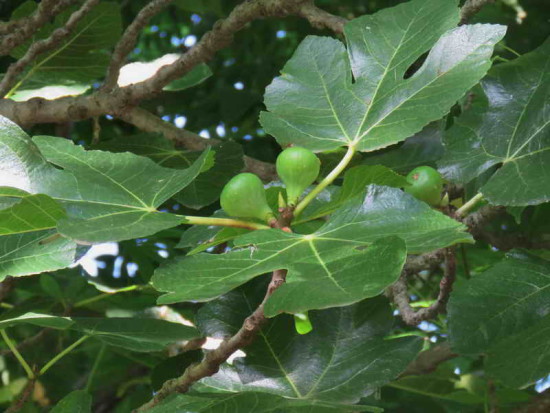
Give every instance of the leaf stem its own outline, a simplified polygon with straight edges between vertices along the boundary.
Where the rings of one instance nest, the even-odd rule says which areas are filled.
[[[184,220],[183,224],[192,225],[198,225],[221,226],[243,228],[254,230],[263,229],[270,229],[270,227],[266,225],[248,221],[238,220],[227,218],[201,217],[193,216],[180,216]]]
[[[93,379],[101,361],[103,357],[105,350],[106,346],[105,343],[102,343],[99,351],[96,357],[90,373],[88,377],[87,382],[85,389],[85,391],[90,392]]]
[[[455,213],[457,217],[462,217],[465,215],[475,206],[482,200],[483,196],[481,193],[479,193],[476,195],[459,208]]]
[[[14,355],[26,372],[29,379],[32,380],[35,378],[35,374],[29,365],[18,350],[7,334],[4,329],[0,329],[0,334]]]
[[[352,159],[356,151],[355,147],[354,145],[350,145],[345,155],[331,172],[311,191],[299,202],[294,211],[294,216],[297,217],[317,195],[334,181],[343,171],[348,165]]]
[[[42,368],[39,372],[39,375],[42,375],[59,360],[70,352],[83,342],[91,336],[85,335],[79,339],[59,353],[48,362]]]
[[[92,303],[122,292],[126,292],[135,290],[139,288],[141,286],[136,285],[132,285],[121,289],[111,293],[105,293],[98,295],[76,302],[73,306],[75,308],[82,307]]]

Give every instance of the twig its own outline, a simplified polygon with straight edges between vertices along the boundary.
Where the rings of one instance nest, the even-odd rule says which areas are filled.
[[[439,365],[444,362],[458,356],[459,355],[452,351],[449,342],[444,342],[446,343],[439,344],[427,350],[420,353],[417,358],[410,363],[405,370],[401,373],[399,378],[412,375],[419,375],[428,374],[436,370]]]
[[[116,46],[111,58],[103,88],[105,91],[109,91],[116,87],[119,74],[121,68],[127,55],[132,51],[138,39],[140,32],[148,23],[153,16],[157,14],[173,0],[152,0],[143,8],[139,12],[132,22],[126,29]]]
[[[0,55],[5,55],[18,46],[24,43],[50,20],[62,12],[62,11],[75,2],[75,0],[43,0],[32,15],[19,19],[7,22],[0,27],[0,35],[4,35],[0,43]]]
[[[41,330],[36,334],[20,342],[16,345],[17,350],[21,350],[39,341],[49,332],[53,330],[54,329],[49,328],[45,328]],[[0,356],[2,356],[13,353],[10,351],[12,350],[7,349],[5,350],[0,351]]]
[[[54,48],[68,36],[84,16],[89,13],[94,6],[99,3],[99,0],[87,0],[78,10],[71,14],[64,27],[56,29],[48,38],[35,42],[27,51],[23,57],[9,67],[0,84],[0,97],[5,96],[12,87],[16,80],[18,75],[23,71],[25,67],[29,64],[39,55]]]
[[[495,0],[467,0],[461,9],[460,15],[461,17],[460,24],[464,24],[472,17],[480,11],[485,5],[494,1]]]
[[[390,295],[397,307],[404,322],[409,325],[418,325],[420,322],[434,318],[438,314],[444,312],[456,277],[456,260],[454,247],[445,248],[445,269],[444,274],[440,282],[440,288],[438,296],[435,302],[427,308],[423,308],[416,311],[410,305],[410,301],[407,286],[407,279],[411,269],[406,268],[400,278],[394,285],[390,287]]]
[[[180,377],[166,381],[161,388],[155,395],[153,399],[136,410],[138,412],[146,411],[162,402],[165,398],[174,393],[186,393],[193,384],[202,378],[210,376],[218,372],[220,365],[226,361],[234,352],[250,344],[267,320],[263,311],[265,303],[269,298],[286,280],[287,270],[277,270],[272,272],[272,277],[262,302],[250,316],[245,319],[241,327],[237,333],[228,339],[222,342],[218,348],[208,353],[200,363],[189,366]],[[292,213],[282,213],[279,219],[275,225],[278,228],[284,228],[288,226],[292,218]]]

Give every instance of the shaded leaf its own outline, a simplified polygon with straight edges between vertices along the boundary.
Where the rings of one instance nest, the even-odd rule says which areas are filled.
[[[49,411],[52,413],[87,413],[91,412],[92,398],[90,394],[83,390],[75,390],[66,396]]]
[[[399,142],[419,131],[427,124],[442,117],[461,96],[479,81],[490,67],[493,47],[504,35],[505,27],[493,25],[466,25],[452,29],[458,22],[458,10],[454,1],[427,0],[414,0],[374,14],[360,17],[347,23],[344,30],[347,42],[347,50],[341,42],[332,38],[308,36],[282,70],[282,74],[266,89],[265,102],[268,112],[262,112],[261,122],[266,132],[274,136],[282,146],[294,143],[318,151],[353,145],[360,151],[371,151]],[[424,53],[431,50],[421,68],[411,78],[403,79],[407,69]]]
[[[207,79],[212,76],[212,72],[209,66],[203,63],[196,66],[188,73],[182,77],[173,81],[163,88],[163,90],[168,91],[181,91],[192,87],[197,85],[201,83]]]
[[[233,366],[224,366],[219,373],[202,381],[204,390],[212,389],[223,389],[236,392],[262,391],[294,398],[345,403],[355,403],[362,397],[372,393],[375,389],[396,377],[416,355],[421,347],[421,340],[417,337],[389,340],[383,338],[391,329],[393,322],[390,308],[386,300],[380,297],[351,306],[321,311],[310,311],[309,316],[315,328],[308,335],[300,335],[295,330],[292,316],[282,315],[273,319],[262,330],[257,340],[245,349],[246,357],[234,359]],[[224,326],[219,334],[231,334],[239,328],[243,320],[260,299],[261,295],[253,298],[244,289],[235,291],[220,299],[207,304],[199,312],[198,320],[200,328],[208,332],[212,322],[216,328]]]
[[[21,195],[20,202],[6,209],[0,210],[0,281],[7,276],[19,276],[33,274],[45,271],[51,271],[69,266],[74,261],[76,253],[76,244],[72,241],[62,237],[55,238],[57,232],[55,228],[59,220],[65,217],[65,212],[58,202],[45,195],[31,195],[15,192],[10,188],[0,188],[0,197],[7,195]]]
[[[473,108],[455,120],[455,124],[445,135],[446,155],[439,163],[441,172],[449,179],[464,183],[468,182],[495,165],[502,165],[479,190],[489,202],[499,205],[517,206],[538,204],[550,200],[550,173],[547,166],[550,162],[550,62],[550,40],[547,40],[541,47],[508,63],[500,64],[494,67],[481,83],[489,101],[488,106]]]

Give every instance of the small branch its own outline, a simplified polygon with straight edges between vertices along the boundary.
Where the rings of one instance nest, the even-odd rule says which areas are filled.
[[[38,5],[36,10],[32,15],[19,19],[7,22],[0,27],[0,35],[4,35],[0,43],[0,55],[6,55],[15,48],[22,44],[32,36],[50,20],[72,4],[76,2],[75,0],[43,0]]]
[[[233,227],[240,228],[244,228],[253,230],[270,229],[270,227],[266,225],[248,221],[237,220],[228,218],[203,217],[193,216],[180,216],[183,220],[182,224],[191,225],[197,225],[220,226]]]
[[[236,334],[224,342],[216,349],[207,353],[203,361],[187,368],[182,376],[166,381],[161,388],[155,395],[152,400],[140,407],[136,412],[143,412],[159,404],[163,400],[171,394],[176,393],[185,393],[189,390],[190,386],[202,378],[210,376],[218,372],[220,365],[228,359],[231,354],[240,349],[250,344],[267,320],[264,315],[263,310],[265,303],[277,288],[285,282],[286,274],[286,270],[278,270],[273,272],[271,281],[269,285],[265,296],[262,302],[252,314],[244,320],[243,324]]]
[[[347,21],[345,18],[333,15],[315,6],[314,1],[304,3],[302,7],[299,10],[298,15],[308,20],[311,25],[312,26],[318,29],[328,29],[337,34],[343,33],[344,26]]]
[[[104,91],[109,91],[116,87],[120,70],[127,56],[133,49],[143,28],[147,25],[151,18],[157,14],[165,7],[170,4],[173,0],[152,0],[140,11],[130,25],[126,29],[116,46],[112,56],[103,87]]]
[[[444,342],[446,343],[439,344],[427,350],[420,353],[417,358],[410,363],[405,370],[400,374],[399,378],[412,375],[420,375],[432,373],[442,363],[458,356],[459,355],[452,351],[449,342]]]
[[[486,4],[494,2],[494,0],[466,0],[466,1],[461,9],[460,14],[460,24],[465,24],[472,17],[480,11]]]
[[[390,295],[397,307],[403,320],[406,324],[414,326],[419,324],[420,322],[434,318],[438,314],[444,312],[456,277],[456,260],[454,247],[450,247],[445,250],[445,268],[444,275],[440,282],[440,290],[436,301],[428,307],[416,310],[410,306],[410,301],[407,286],[407,279],[410,270],[406,269],[403,273],[401,277],[394,285],[390,287]]]
[[[68,36],[69,36],[76,26],[85,15],[89,13],[94,6],[99,3],[99,0],[87,0],[80,9],[71,14],[64,27],[56,29],[48,38],[36,42],[32,44],[23,57],[9,67],[0,84],[0,97],[4,97],[10,90],[16,81],[17,77],[24,69],[28,65],[39,55],[54,48]]]
[[[21,350],[36,343],[42,339],[48,332],[52,331],[52,329],[50,328],[45,328],[41,330],[36,334],[30,337],[25,339],[17,344],[16,348],[20,351]],[[8,349],[0,351],[0,356],[3,356],[12,353],[12,351]]]
[[[483,195],[480,193],[478,193],[463,205],[457,210],[455,212],[455,217],[460,218],[464,216],[473,208],[483,199]]]

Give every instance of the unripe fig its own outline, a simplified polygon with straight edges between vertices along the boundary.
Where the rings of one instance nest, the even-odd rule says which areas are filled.
[[[251,173],[242,173],[232,178],[225,186],[220,197],[220,202],[223,209],[230,216],[242,218],[254,218],[268,222],[274,218],[273,213],[267,203],[265,190],[261,181],[257,176]]]
[[[298,313],[294,314],[295,328],[298,333],[302,335],[303,335],[307,334],[313,330],[313,327],[309,319],[308,313],[306,312],[304,313]]]
[[[305,148],[299,147],[290,147],[280,153],[276,161],[276,169],[278,175],[286,187],[288,204],[292,206],[295,205],[305,189],[317,179],[320,169],[320,162],[316,155],[311,151]]]
[[[405,188],[405,192],[409,193],[418,199],[423,201],[433,206],[439,206],[441,202],[441,194],[443,186],[443,180],[439,172],[433,168],[428,166],[422,166],[414,169],[408,174],[406,179],[411,185]]]

